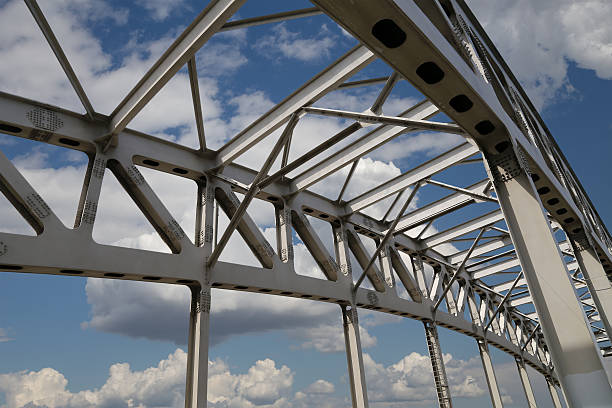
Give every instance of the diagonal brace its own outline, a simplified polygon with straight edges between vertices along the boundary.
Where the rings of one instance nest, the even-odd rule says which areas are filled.
[[[523,275],[523,271],[521,271],[517,276],[514,281],[512,285],[502,300],[499,304],[494,312],[490,317],[489,321],[485,327],[484,330],[484,336],[486,336],[487,331],[489,327],[490,327],[497,315],[501,310],[506,301],[510,298],[511,294],[511,293],[515,288],[522,277]]]
[[[368,271],[372,265],[375,261],[379,253],[393,235],[394,230],[401,217],[416,194],[422,183],[422,181],[418,181],[409,196],[400,210],[398,215],[393,222],[387,231],[385,235],[378,245],[375,251],[367,265],[358,279],[353,289],[353,293],[356,293],[360,285],[364,279]]]
[[[289,137],[290,137],[299,119],[299,115],[294,113],[260,170],[253,181],[243,200],[232,217],[228,226],[218,243],[215,247],[207,262],[207,267],[212,268],[218,259],[225,246],[226,246],[232,234],[246,211],[248,206],[260,188],[260,183],[266,175]]]
[[[456,269],[448,284],[444,289],[438,300],[436,302],[432,310],[435,314],[435,312],[458,277],[459,273],[464,267],[466,263],[470,258],[471,254],[482,237],[487,228],[482,228],[466,254],[460,265]]]

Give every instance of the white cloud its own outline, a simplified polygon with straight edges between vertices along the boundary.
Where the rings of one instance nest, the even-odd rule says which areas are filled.
[[[310,393],[321,394],[330,394],[334,392],[335,388],[334,384],[324,380],[319,379],[306,388],[305,391]]]
[[[371,401],[394,407],[404,406],[408,402],[419,403],[436,401],[436,395],[430,360],[428,356],[413,352],[394,364],[388,366],[378,363],[368,354],[364,354],[364,363],[368,388],[368,396]],[[476,357],[469,360],[456,360],[449,354],[445,354],[446,371],[451,387],[451,396],[456,397],[478,397],[485,394],[486,386],[480,361]]]
[[[156,365],[140,371],[134,370],[126,363],[117,363],[110,366],[108,379],[100,388],[85,390],[74,393],[69,390],[68,381],[63,374],[52,368],[44,368],[38,371],[23,371],[0,375],[0,392],[5,392],[6,408],[29,407],[65,408],[78,407],[115,407],[120,406],[146,408],[183,406],[187,355],[183,350],[178,349]],[[293,393],[295,371],[285,365],[277,366],[276,362],[268,358],[258,360],[244,373],[234,373],[225,361],[218,359],[208,362],[208,401],[211,408],[232,408],[236,407],[299,408],[311,406],[332,407],[350,406],[350,402],[342,399],[336,395],[336,385],[329,380],[317,379],[305,388]],[[416,404],[435,403],[436,397],[429,357],[412,352],[396,363],[386,366],[377,362],[368,354],[364,354],[369,399],[372,406],[399,407],[412,403]],[[475,398],[485,395],[486,386],[479,359],[456,360],[450,355],[444,355],[453,397]],[[504,364],[498,374],[507,375],[511,364]],[[513,396],[503,393],[504,401],[510,402]]]
[[[287,28],[285,23],[281,23],[273,28],[273,34],[261,38],[256,42],[255,47],[263,54],[269,57],[273,58],[280,55],[286,58],[291,58],[303,61],[314,61],[324,59],[329,57],[330,53],[336,42],[336,38],[329,30],[326,25],[322,25],[321,29],[315,37],[309,38],[304,38],[303,34],[291,31]]]
[[[75,393],[68,391],[68,381],[63,374],[52,368],[44,368],[38,371],[24,371],[0,375],[0,392],[5,392],[6,408],[30,407],[63,408],[106,407],[110,408],[119,406],[144,408],[165,407],[184,407],[185,376],[187,356],[183,350],[178,349],[156,366],[139,371],[132,370],[128,363],[113,364],[109,370],[109,376],[104,384],[99,389],[85,390]],[[274,361],[270,359],[257,360],[244,374],[233,374],[226,363],[221,360],[209,361],[209,376],[208,399],[211,407],[276,407],[291,406],[287,401],[293,384],[294,373],[286,366],[277,367]],[[320,392],[324,393],[332,384],[319,380],[313,384],[319,385]]]
[[[340,321],[339,323],[321,325],[314,327],[301,327],[290,331],[290,335],[302,341],[300,348],[307,349],[313,349],[322,352],[343,352],[345,348],[343,328]],[[361,344],[364,349],[376,346],[377,339],[368,332],[366,328],[360,325],[360,336]]]
[[[4,328],[0,328],[0,343],[6,342],[14,340],[13,338],[9,337],[9,332],[8,330]]]
[[[465,141],[465,138],[458,135],[443,133],[433,133],[428,133],[410,134],[402,135],[387,143],[369,154],[368,157],[376,160],[389,161],[399,160],[407,158],[418,153],[423,156],[422,160],[424,161],[428,158],[442,153]]]
[[[184,0],[138,0],[137,3],[143,7],[151,13],[152,18],[158,21],[164,20],[174,11],[184,5]]]
[[[568,76],[568,61],[574,61],[580,67],[594,70],[599,77],[605,79],[612,79],[612,28],[607,17],[612,14],[612,3],[605,0],[541,0],[536,2],[525,0],[518,1],[508,0],[492,2],[484,0],[467,0],[468,4],[527,91],[534,103],[539,109],[548,104],[554,103],[555,98],[574,92]]]

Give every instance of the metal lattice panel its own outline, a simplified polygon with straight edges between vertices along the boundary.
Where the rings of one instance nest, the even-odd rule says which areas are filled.
[[[358,330],[357,307],[424,321],[441,406],[452,406],[435,324],[478,338],[486,371],[489,344],[515,356],[520,371],[525,363],[566,388],[564,368],[546,342],[559,337],[537,316],[550,306],[540,292],[536,256],[518,233],[522,222],[508,192],[520,185],[532,200],[561,266],[558,275],[568,273],[596,340],[607,345],[609,330],[603,293],[611,284],[600,276],[612,276],[612,239],[531,102],[463,1],[347,1],[315,0],[315,8],[228,22],[245,0],[212,0],[108,116],[95,112],[41,10],[34,0],[26,1],[87,112],[83,115],[5,93],[0,94],[0,129],[3,133],[84,152],[90,157],[74,228],[67,228],[4,154],[0,154],[0,190],[38,234],[34,236],[0,233],[0,270],[178,283],[190,286],[193,294],[186,405],[201,406],[206,397],[206,366],[211,287],[309,299],[342,305],[354,406],[368,406]],[[303,17],[326,13],[360,43],[268,111],[217,150],[207,149],[194,54],[217,32]],[[98,244],[91,239],[107,168],[111,171],[173,253],[165,254]],[[461,135],[461,144],[349,199],[345,193],[360,160],[401,135],[419,131]],[[129,125],[170,79],[186,65],[189,73],[200,149],[192,149],[129,129]],[[137,168],[145,167],[195,181],[198,187],[194,245]],[[293,131],[304,117],[330,117],[343,120],[347,126],[295,160],[289,160]],[[323,97],[333,91],[382,83],[382,88],[368,110],[362,112],[326,107]],[[385,115],[382,108],[395,86],[406,80],[426,97],[396,116]],[[254,200],[266,201],[275,207],[277,248],[273,247],[246,210]],[[262,267],[239,265],[219,259],[234,231],[239,233]],[[299,237],[325,276],[324,280],[295,274],[293,243]],[[443,176],[464,166],[478,166],[485,179],[460,186],[446,181]],[[275,140],[259,168],[248,168],[236,162],[250,150],[271,139]],[[352,79],[374,61],[386,63],[392,73],[384,78]],[[316,186],[350,168],[332,198],[317,193]],[[330,224],[334,247],[329,249],[308,220],[313,217]],[[415,202],[416,194],[437,189],[446,191],[428,202]],[[220,208],[230,220],[226,230],[219,230],[214,221]]]

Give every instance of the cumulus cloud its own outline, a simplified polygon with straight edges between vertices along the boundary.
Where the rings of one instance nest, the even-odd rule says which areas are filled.
[[[38,371],[24,371],[0,375],[0,391],[5,393],[6,408],[31,407],[61,408],[110,407],[184,407],[185,374],[187,363],[187,354],[179,348],[154,367],[150,367],[141,371],[133,370],[128,363],[115,363],[110,367],[108,379],[100,388],[74,393],[68,390],[68,381],[63,374],[52,368],[44,368]],[[208,396],[209,406],[214,408],[263,406],[268,407],[290,406],[287,402],[293,382],[293,372],[286,366],[276,367],[276,363],[271,359],[257,360],[244,374],[233,374],[223,360],[209,361],[209,383]],[[312,385],[319,385],[320,393],[324,393],[332,384],[319,380]]]
[[[334,384],[324,380],[319,379],[306,388],[305,391],[310,393],[321,394],[330,394],[334,392],[335,388]]]
[[[110,366],[108,378],[100,388],[84,390],[76,393],[69,390],[68,381],[63,374],[52,368],[44,368],[38,371],[23,371],[0,375],[0,392],[5,392],[6,408],[29,407],[63,408],[78,407],[115,407],[119,406],[147,408],[162,407],[179,407],[184,405],[185,375],[187,356],[183,350],[178,349],[156,365],[140,371],[134,370],[126,363],[117,363]],[[337,395],[337,387],[331,380],[317,379],[302,390],[294,392],[294,371],[286,365],[279,366],[272,359],[266,358],[257,361],[243,373],[233,372],[227,362],[217,359],[208,363],[208,403],[213,408],[245,407],[290,408],[300,408],[309,406],[336,407],[350,406],[350,402]],[[373,406],[398,407],[413,403],[418,405],[436,402],[436,397],[429,357],[412,352],[396,363],[386,366],[377,362],[368,354],[364,354],[364,362],[369,399]],[[486,385],[478,359],[456,360],[449,354],[444,356],[453,397],[475,398],[485,395]],[[510,402],[512,397],[504,392],[504,401]]]
[[[602,79],[612,79],[612,29],[607,18],[612,12],[612,3],[605,0],[588,0],[584,1],[564,0],[545,0],[534,2],[526,0],[517,1],[507,0],[492,2],[484,0],[467,0],[468,4],[525,88],[530,97],[538,108],[554,103],[556,97],[565,95],[575,91],[568,76],[568,63],[573,60],[580,68],[591,69]]]
[[[302,61],[313,61],[323,59],[329,57],[331,50],[336,42],[335,37],[329,30],[325,24],[321,26],[321,30],[314,37],[306,38],[301,33],[290,31],[285,23],[280,23],[273,30],[273,34],[261,38],[255,43],[255,48],[265,55],[271,58],[275,58],[279,56],[296,59]]]
[[[158,21],[161,21],[165,19],[175,10],[183,5],[184,5],[184,0],[139,0],[136,2],[150,12],[152,18]]]

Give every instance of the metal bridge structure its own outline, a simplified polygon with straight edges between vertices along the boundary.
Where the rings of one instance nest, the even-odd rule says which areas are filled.
[[[99,113],[91,103],[44,14],[34,0],[24,0],[83,105],[85,115],[6,93],[0,93],[0,131],[5,134],[85,152],[89,160],[73,228],[67,228],[6,156],[0,153],[0,190],[36,232],[36,237],[0,232],[0,271],[81,276],[187,285],[192,291],[185,407],[206,407],[211,288],[292,297],[337,304],[343,319],[350,388],[354,408],[369,406],[359,332],[359,310],[368,309],[423,322],[440,407],[452,407],[452,396],[445,370],[437,329],[440,325],[473,338],[479,348],[493,407],[503,406],[489,350],[494,346],[513,356],[530,407],[536,404],[526,369],[528,365],[545,377],[555,406],[560,408],[559,387],[569,407],[603,407],[612,404],[612,391],[602,360],[612,353],[608,336],[612,331],[612,239],[562,152],[512,72],[463,0],[312,0],[314,7],[245,19],[231,19],[246,0],[212,0],[108,116]],[[216,150],[207,149],[194,54],[216,33],[325,13],[359,43]],[[401,135],[418,132],[457,134],[464,142],[357,196],[346,198],[345,192],[361,159]],[[92,238],[103,178],[110,170],[171,250],[169,254],[98,244]],[[130,122],[185,65],[189,73],[200,148],[193,149],[129,129]],[[144,167],[194,181],[198,187],[195,236],[191,241],[138,169]],[[300,157],[289,160],[293,129],[308,115],[341,118],[347,126]],[[379,94],[364,113],[326,107],[320,100],[334,91],[378,85]],[[395,85],[405,81],[423,94],[423,100],[396,116],[384,115],[383,108]],[[274,205],[276,217],[276,246],[271,245],[246,210],[257,199]],[[262,266],[255,267],[219,260],[232,234],[239,233]],[[293,244],[299,238],[321,269],[324,279],[301,275],[295,272]],[[275,140],[259,168],[249,168],[235,162],[250,149],[270,138]],[[461,184],[443,181],[442,175],[470,166],[480,168],[483,180]],[[346,182],[337,184],[337,196],[331,198],[315,192],[315,186],[342,170],[347,173]],[[391,75],[365,79],[357,75],[374,61],[388,65]],[[447,191],[441,198],[428,202],[415,198],[428,188]],[[333,237],[321,237],[312,225],[315,218],[329,224]],[[222,210],[230,220],[226,229],[217,228],[215,208]],[[383,203],[388,206],[382,218],[368,210]]]

